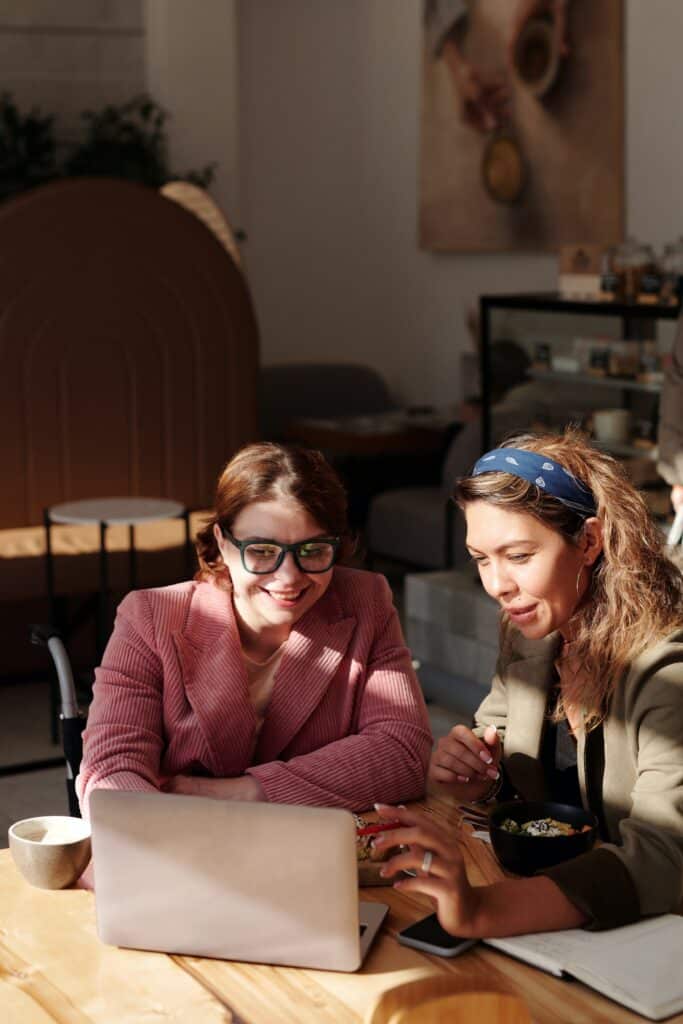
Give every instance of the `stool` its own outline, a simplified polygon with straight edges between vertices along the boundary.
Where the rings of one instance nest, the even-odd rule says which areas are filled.
[[[114,524],[127,525],[129,529],[129,576],[130,590],[135,589],[137,581],[137,556],[135,544],[135,525],[146,521],[176,518],[182,518],[185,523],[185,543],[189,568],[191,554],[189,510],[179,502],[166,499],[134,497],[112,497],[71,502],[58,504],[44,510],[44,520],[46,535],[46,575],[48,599],[52,624],[56,624],[56,613],[54,567],[51,540],[51,528],[53,524],[98,525],[100,533],[99,572],[99,596],[96,615],[97,661],[101,660],[106,642],[108,593],[108,554],[106,544],[107,527]],[[57,691],[53,686],[52,704],[53,742],[57,740],[56,731]]]

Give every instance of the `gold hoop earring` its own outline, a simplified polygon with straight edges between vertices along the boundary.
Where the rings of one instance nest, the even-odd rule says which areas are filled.
[[[584,567],[583,564],[580,568],[576,578],[576,584],[575,584],[577,599],[579,596],[579,585],[581,577],[583,572]]]

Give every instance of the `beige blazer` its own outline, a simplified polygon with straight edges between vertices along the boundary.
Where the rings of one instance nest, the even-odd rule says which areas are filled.
[[[603,728],[605,768],[597,732],[577,736],[577,764],[583,804],[602,820],[607,842],[590,852],[546,872],[589,918],[589,928],[607,928],[637,920],[640,916],[680,910],[683,894],[683,628],[648,648],[630,666],[615,691]],[[474,716],[479,729],[493,723],[503,736],[503,764],[510,781],[525,799],[545,799],[548,794],[540,758],[549,690],[555,678],[553,663],[559,652],[561,637],[555,633],[540,641],[528,641],[516,634],[510,655],[501,658],[492,688]]]

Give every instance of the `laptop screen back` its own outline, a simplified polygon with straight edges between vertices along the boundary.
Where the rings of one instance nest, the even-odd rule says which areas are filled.
[[[98,931],[102,941],[121,946],[253,962],[354,971],[360,964],[358,892],[354,821],[347,811],[276,804],[212,800],[193,796],[96,790],[90,801]]]

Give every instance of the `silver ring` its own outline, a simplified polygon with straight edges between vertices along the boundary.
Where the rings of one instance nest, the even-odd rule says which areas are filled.
[[[429,875],[433,859],[433,852],[427,849],[424,854],[420,870],[426,875]]]

